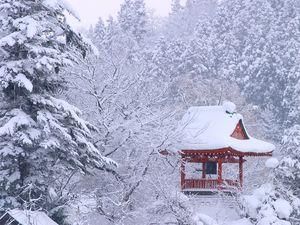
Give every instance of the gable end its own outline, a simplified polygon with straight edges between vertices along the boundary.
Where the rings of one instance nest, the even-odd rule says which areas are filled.
[[[244,140],[249,139],[249,138],[245,130],[244,126],[242,122],[242,120],[239,120],[238,124],[237,124],[235,129],[231,135],[231,137],[241,140]]]

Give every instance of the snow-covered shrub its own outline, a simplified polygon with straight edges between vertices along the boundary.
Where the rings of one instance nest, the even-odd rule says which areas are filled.
[[[266,167],[270,168],[272,183],[268,183],[255,190],[252,195],[247,195],[243,196],[243,203],[246,215],[253,219],[258,225],[281,224],[286,225],[299,223],[300,202],[299,197],[300,167],[299,154],[300,138],[300,127],[296,125],[286,130],[283,139],[283,144],[281,148],[283,156],[280,160],[273,158],[268,159],[265,163]]]
[[[255,190],[252,195],[246,195],[242,196],[242,200],[246,216],[251,218],[258,225],[268,225],[283,224],[290,225],[291,223],[287,221],[292,213],[293,209],[289,202],[283,199],[277,192],[272,184],[264,184],[259,188]]]
[[[207,215],[200,213],[199,213],[195,215],[194,214],[193,219],[194,225],[218,225],[216,221],[212,218]]]
[[[279,162],[277,158],[272,157],[272,158],[267,159],[265,163],[265,166],[268,168],[276,168],[279,164]]]

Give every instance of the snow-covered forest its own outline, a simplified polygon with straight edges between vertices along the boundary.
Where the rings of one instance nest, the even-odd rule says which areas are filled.
[[[10,210],[43,211],[59,225],[156,225],[160,224],[201,225],[300,225],[300,0],[187,0],[184,4],[179,0],[172,0],[171,11],[167,17],[157,17],[146,8],[144,0],[124,0],[116,17],[111,17],[107,20],[99,19],[96,25],[85,29],[75,28],[67,22],[69,16],[81,20],[72,7],[71,0],[0,0],[0,216]],[[182,193],[180,186],[180,156],[173,144],[177,141],[178,123],[190,107],[222,105],[224,101],[234,102],[238,112],[242,114],[249,133],[276,146],[272,158],[260,157],[246,158],[243,189],[229,195],[219,191],[213,195],[195,195]],[[23,225],[34,224],[18,222]]]

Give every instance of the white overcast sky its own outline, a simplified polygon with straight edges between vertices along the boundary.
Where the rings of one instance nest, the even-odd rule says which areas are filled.
[[[115,17],[120,8],[120,6],[123,0],[66,0],[71,4],[73,8],[79,15],[81,19],[81,24],[84,26],[88,26],[96,23],[99,17],[101,17],[105,20],[111,15]],[[154,16],[167,16],[170,11],[171,5],[171,0],[145,0],[146,6],[149,10],[152,9],[154,10]],[[79,25],[78,23],[72,20],[71,23],[75,23],[75,25]]]

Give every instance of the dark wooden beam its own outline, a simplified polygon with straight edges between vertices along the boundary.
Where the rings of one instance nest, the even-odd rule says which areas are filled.
[[[181,160],[180,172],[181,176],[181,189],[182,191],[185,187],[184,188],[185,184],[185,161],[183,160]]]
[[[243,161],[244,163],[243,157],[239,157],[239,180],[241,188],[243,185]]]
[[[205,179],[206,177],[206,162],[203,162],[202,165],[202,178]]]
[[[219,158],[218,161],[218,186],[220,187],[222,184],[222,159]]]

